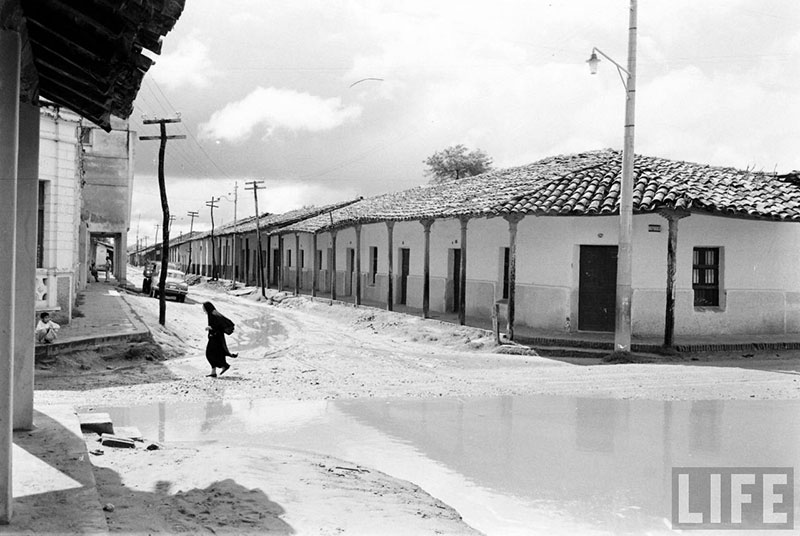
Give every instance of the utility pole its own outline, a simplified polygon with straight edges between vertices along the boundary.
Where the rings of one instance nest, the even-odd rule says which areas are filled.
[[[187,273],[191,273],[192,269],[192,255],[193,229],[193,225],[194,219],[200,214],[196,211],[191,211],[186,213],[191,219],[190,223],[189,244]]]
[[[141,219],[141,213],[139,213],[138,216],[136,234],[136,254],[134,258],[134,263],[137,267],[140,263],[139,246],[139,231]]]
[[[214,208],[218,208],[216,204],[219,200],[219,198],[215,198],[212,196],[211,200],[206,202],[206,206],[210,207],[212,229],[211,227],[211,239],[212,261],[212,265],[211,280],[218,280],[218,270],[216,262],[216,248],[214,238],[214,218],[213,214]]]
[[[155,227],[156,228],[154,238],[154,243],[155,245],[158,241],[158,234],[160,226],[160,224],[156,224]]]
[[[165,284],[167,272],[167,256],[169,244],[169,207],[165,184],[164,169],[164,165],[166,145],[168,139],[185,139],[186,135],[166,135],[166,123],[178,123],[181,121],[179,116],[172,118],[150,119],[144,119],[142,124],[159,124],[160,128],[160,136],[140,136],[139,139],[143,141],[152,140],[160,140],[158,171],[158,177],[163,219],[162,231],[163,235],[162,244],[162,249],[161,268],[158,286],[159,294],[159,325],[165,325],[166,308],[165,295]]]
[[[257,191],[260,189],[265,189],[265,187],[260,185],[265,181],[258,181],[254,180],[246,183],[245,190],[252,190],[254,194],[255,209],[256,215],[256,224],[258,255],[258,280],[261,287],[262,295],[265,298],[265,277],[263,271],[264,262],[262,252],[260,228],[260,217],[259,213]]]
[[[238,265],[237,260],[238,253],[237,246],[237,237],[238,231],[237,216],[238,194],[238,182],[235,182],[234,189],[234,231],[233,244],[232,267],[232,278],[235,289],[236,281],[236,274]]]

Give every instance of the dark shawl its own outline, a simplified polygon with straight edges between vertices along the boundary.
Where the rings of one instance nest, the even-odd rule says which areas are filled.
[[[208,325],[210,329],[208,333],[208,341],[206,349],[206,358],[212,367],[221,368],[229,366],[225,358],[230,354],[226,343],[224,329],[231,321],[216,310],[211,302],[205,302],[203,305],[208,317]]]

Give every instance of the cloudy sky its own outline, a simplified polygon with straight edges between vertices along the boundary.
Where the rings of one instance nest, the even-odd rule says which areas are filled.
[[[629,0],[295,0],[291,2],[186,0],[186,9],[146,77],[131,117],[131,127],[141,134],[158,134],[157,126],[141,124],[141,117],[168,117],[180,112],[182,123],[169,126],[169,132],[188,136],[168,143],[166,175],[171,212],[177,216],[172,235],[189,230],[188,210],[201,212],[194,229],[210,229],[208,199],[224,196],[215,215],[216,223],[233,221],[234,189],[238,182],[238,217],[254,215],[253,192],[244,192],[244,181],[263,180],[267,190],[259,191],[259,209],[275,212],[404,189],[426,183],[423,160],[437,150],[459,143],[488,152],[497,167],[522,165],[550,155],[622,146],[625,93],[614,65],[602,60],[598,74],[592,77],[585,62],[594,45],[623,65],[627,62]],[[800,168],[800,3],[795,0],[674,0],[639,3],[635,150],[639,153],[712,164],[781,172]],[[138,143],[131,233],[152,239],[161,217],[156,175],[158,141]]]

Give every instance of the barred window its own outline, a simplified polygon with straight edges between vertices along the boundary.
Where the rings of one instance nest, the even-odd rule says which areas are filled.
[[[720,267],[720,248],[698,248],[693,249],[693,259],[692,286],[694,293],[694,306],[700,307],[705,306],[719,306],[720,302],[720,283],[719,279]]]

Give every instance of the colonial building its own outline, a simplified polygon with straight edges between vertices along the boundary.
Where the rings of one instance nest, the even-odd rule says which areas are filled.
[[[48,170],[38,170],[41,163],[58,167],[62,154],[53,160],[40,162],[40,146],[59,137],[41,139],[42,120],[39,108],[44,99],[66,108],[106,130],[111,130],[111,116],[128,118],[144,75],[154,61],[142,53],[144,48],[157,55],[161,49],[161,37],[170,31],[183,10],[183,0],[163,2],[143,1],[125,4],[103,1],[71,4],[65,17],[63,3],[44,0],[33,5],[23,2],[3,2],[0,12],[0,136],[0,224],[4,254],[0,258],[0,376],[0,524],[8,524],[12,517],[12,429],[31,429],[33,425],[34,338],[31,320],[34,316],[38,297],[52,298],[53,282],[39,280],[38,267],[59,272],[62,266],[79,263],[80,253],[69,261],[74,225],[63,231],[67,236],[60,236],[62,221],[76,223],[77,204],[69,208],[69,214],[56,212],[51,227],[47,228],[47,186],[55,187],[53,175],[43,186],[39,180]],[[72,186],[59,186],[49,196],[69,196]],[[61,295],[61,275],[54,275],[58,282],[55,293]],[[55,258],[45,258],[45,251],[54,249]],[[47,241],[58,246],[46,247]],[[51,289],[43,293],[40,286]],[[39,233],[39,222],[45,235]]]
[[[57,311],[59,321],[68,322],[71,317],[78,279],[76,270],[80,264],[79,249],[79,232],[81,208],[81,187],[78,142],[79,116],[59,106],[48,104],[41,107],[40,122],[38,195],[36,227],[36,311]],[[36,323],[32,317],[26,320],[31,330]]]
[[[399,304],[424,311],[456,312],[464,323],[467,317],[489,319],[497,306],[513,334],[515,324],[545,333],[614,331],[620,152],[608,150],[547,158],[527,166],[495,171],[479,176],[371,198],[269,230],[266,257],[273,260],[270,284],[313,294],[328,294],[331,298],[383,304],[390,309]],[[690,163],[637,155],[635,160],[632,329],[635,337],[659,336],[671,329],[676,335],[775,334],[800,333],[800,228],[800,180],[796,174],[780,175]]]

